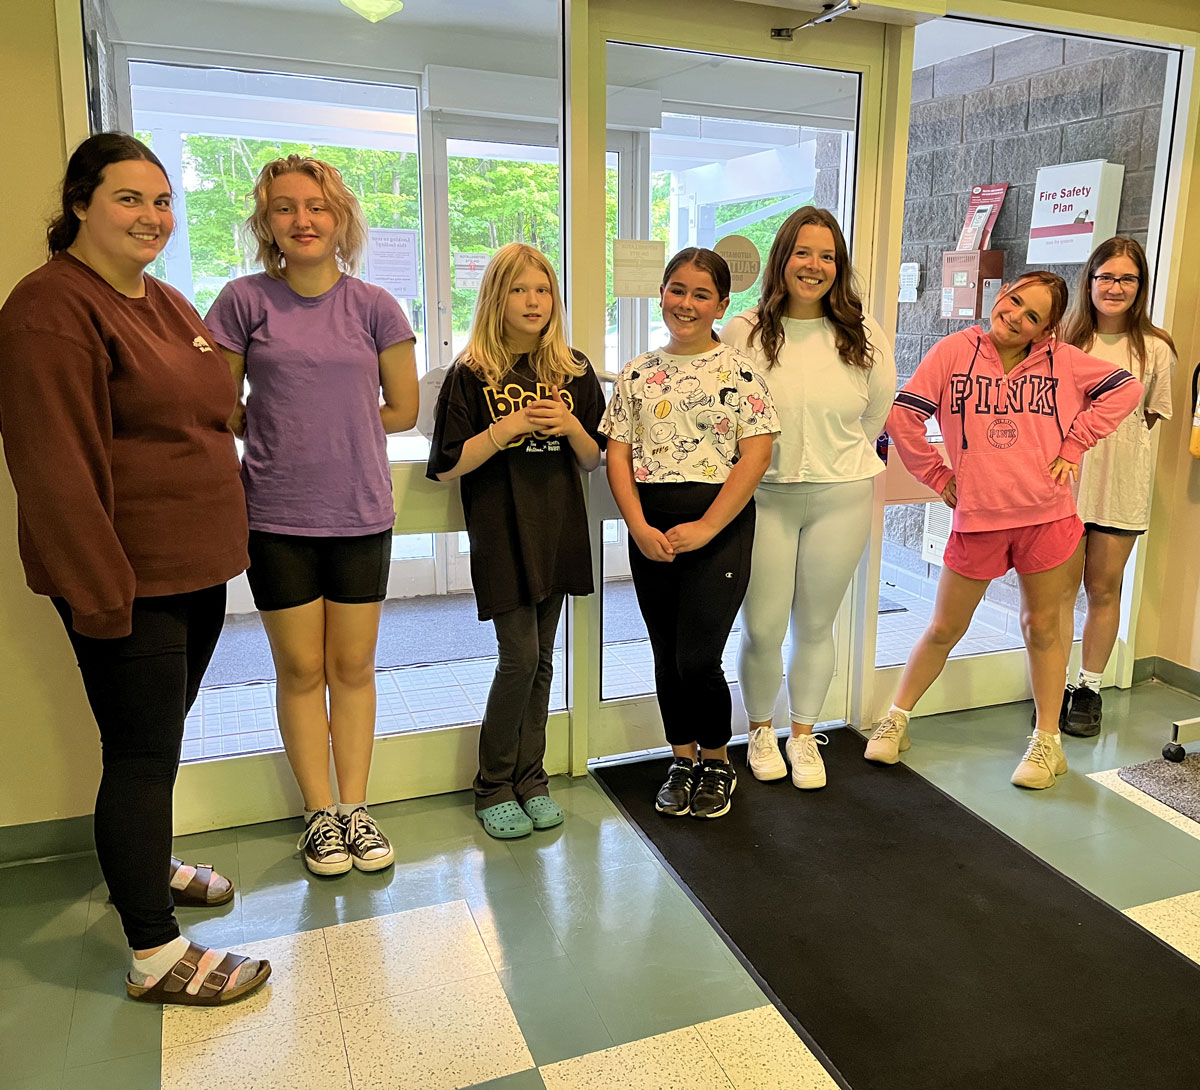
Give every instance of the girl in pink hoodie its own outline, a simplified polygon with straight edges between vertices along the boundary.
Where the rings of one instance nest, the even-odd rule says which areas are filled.
[[[906,662],[896,700],[867,744],[866,759],[892,765],[909,746],[908,719],[915,704],[939,675],[951,650],[963,636],[991,580],[1015,568],[1021,589],[1021,618],[1036,706],[1036,724],[1026,752],[1011,780],[1020,787],[1047,788],[1068,769],[1058,728],[1065,662],[1058,631],[1059,607],[1069,575],[1069,564],[1084,536],[1070,485],[1083,453],[1115,428],[1140,401],[1142,385],[1128,372],[1053,339],[1067,304],[1066,283],[1056,274],[1036,270],[1003,287],[992,309],[988,333],[977,326],[948,335],[935,345],[897,396],[886,425],[906,469],[941,496],[954,512],[932,619]],[[926,438],[925,421],[936,415],[950,465]]]

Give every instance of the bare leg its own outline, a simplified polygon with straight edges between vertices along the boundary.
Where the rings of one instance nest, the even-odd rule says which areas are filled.
[[[329,723],[340,801],[349,804],[365,801],[374,741],[376,711],[375,658],[382,603],[339,603],[325,601],[325,670],[329,693]]]
[[[329,724],[326,706],[325,645],[325,599],[318,600],[284,610],[265,611],[261,614],[271,647],[277,678],[277,714],[288,759],[303,796],[305,810],[320,810],[333,802],[329,779]]]
[[[1075,552],[1066,563],[1067,570],[1060,612],[1060,634],[1064,655],[1064,662],[1069,663],[1074,637],[1075,604],[1084,575],[1084,568],[1091,554],[1095,535],[1086,532],[1081,539]]]
[[[1055,568],[1042,572],[1018,575],[1021,592],[1021,627],[1026,647],[1037,715],[1037,729],[1045,733],[1058,734],[1066,658],[1060,633],[1061,605],[1071,573],[1069,560]]]
[[[967,631],[974,613],[986,590],[990,580],[969,579],[943,566],[932,616],[928,626],[913,648],[905,665],[895,703],[906,710],[911,710],[940,674],[951,651]]]
[[[1106,667],[1115,643],[1120,623],[1121,588],[1124,569],[1136,541],[1135,536],[1093,532],[1088,535],[1088,548],[1083,578],[1087,599],[1087,612],[1083,635],[1082,667],[1089,672],[1102,673]]]

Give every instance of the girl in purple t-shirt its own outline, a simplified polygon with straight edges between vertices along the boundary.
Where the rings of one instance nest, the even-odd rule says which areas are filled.
[[[385,435],[413,427],[418,405],[413,330],[399,305],[385,290],[355,278],[368,233],[360,207],[336,168],[319,160],[293,155],[266,164],[257,179],[249,225],[265,272],[237,279],[223,289],[205,318],[242,392],[247,378],[251,388],[230,424],[245,443],[242,469],[249,514],[250,585],[270,642],[277,676],[277,713],[285,748],[304,799],[305,827],[300,843],[309,870],[326,875],[379,870],[394,862],[394,850],[365,808],[374,737],[376,698],[374,664],[382,601],[385,597],[394,517]],[[328,771],[331,742],[340,802],[334,804]]]

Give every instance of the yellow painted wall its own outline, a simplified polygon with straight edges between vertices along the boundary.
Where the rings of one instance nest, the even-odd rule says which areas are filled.
[[[85,814],[92,809],[99,768],[99,749],[96,732],[62,626],[47,599],[33,595],[25,586],[16,546],[15,497],[7,473],[0,470],[0,826]],[[45,219],[52,209],[65,161],[54,0],[32,0],[26,3],[0,3],[0,146],[5,148],[5,169],[0,172],[0,207],[7,209],[4,246],[0,247],[0,298],[6,297],[13,284],[45,259]]]
[[[0,827],[90,813],[98,771],[98,743],[65,636],[48,603],[26,591],[16,550],[15,502],[7,474],[0,472]],[[0,4],[0,146],[5,147],[7,169],[0,173],[0,197],[8,213],[4,246],[0,248],[0,298],[44,257],[42,225],[53,204],[53,192],[66,159],[54,0]],[[1176,382],[1178,418],[1164,428],[1155,510],[1155,523],[1141,620],[1138,656],[1157,655],[1200,670],[1200,561],[1200,464],[1186,456],[1185,398],[1190,367],[1200,356],[1200,265],[1194,259],[1178,261],[1177,312],[1191,316],[1189,328],[1175,327],[1182,363]],[[1094,19],[1127,17],[1127,0],[1059,0],[1034,7],[987,0],[991,14],[1027,12],[1028,18],[1051,20],[1054,10]],[[1200,34],[1200,6],[1189,0],[1141,0],[1137,12],[1147,22]],[[1178,255],[1200,253],[1200,186],[1190,187]],[[78,102],[69,106],[77,117]]]

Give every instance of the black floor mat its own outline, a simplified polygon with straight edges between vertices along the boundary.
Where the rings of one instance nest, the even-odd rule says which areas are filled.
[[[714,821],[664,818],[653,810],[653,796],[668,766],[665,758],[598,766],[593,772],[774,995],[854,1090],[1195,1090],[1200,1080],[1200,968],[1062,875],[902,765],[886,768],[862,761],[863,739],[850,729],[830,731],[830,745],[823,747],[830,785],[818,792],[798,792],[787,779],[769,784],[756,782],[745,767],[745,746],[730,749],[740,777],[730,815]]]

